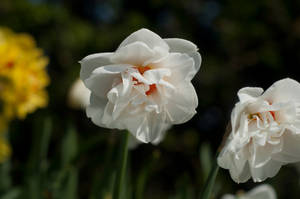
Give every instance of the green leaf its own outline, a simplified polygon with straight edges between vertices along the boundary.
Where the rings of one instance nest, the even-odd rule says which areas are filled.
[[[19,197],[20,197],[20,196],[22,192],[23,191],[19,188],[14,188],[10,190],[7,192],[7,193],[2,196],[1,195],[1,199],[15,199]]]
[[[44,117],[42,131],[40,125],[41,122],[39,117],[35,122],[35,126],[33,138],[33,142],[31,150],[30,156],[27,167],[26,184],[26,188],[24,193],[28,198],[33,199],[38,199],[42,198],[42,192],[44,189],[44,183],[47,183],[47,180],[43,181],[43,179],[46,179],[46,175],[48,168],[47,156],[49,143],[50,141],[50,137],[52,129],[52,121],[49,117],[45,118]]]
[[[76,158],[78,150],[78,140],[76,131],[74,127],[75,126],[69,125],[66,134],[63,139],[61,149],[61,166],[64,167],[72,163],[72,161]]]
[[[7,161],[0,164],[0,189],[1,193],[4,192],[6,192],[11,186],[11,178],[10,171],[11,167],[10,169],[11,162],[8,160]]]
[[[128,148],[128,146],[129,132],[125,132],[122,138],[122,141],[120,151],[119,162],[119,166],[115,182],[114,189],[113,199],[124,199],[127,197],[122,197],[122,192],[124,187],[125,181],[126,170],[127,166]]]
[[[112,196],[113,191],[113,187],[116,176],[116,163],[117,161],[115,157],[117,157],[119,151],[115,144],[108,144],[108,148],[106,150],[103,160],[103,168],[100,172],[96,172],[96,173],[93,179],[92,188],[91,190],[89,199],[108,198]]]
[[[78,198],[77,188],[78,186],[78,169],[73,167],[68,172],[68,174],[65,183],[61,192],[60,198],[63,199],[74,199]]]
[[[206,181],[205,185],[201,194],[200,199],[210,199],[212,191],[214,187],[215,182],[219,169],[219,167],[217,163],[217,160],[215,160],[213,168],[212,168],[208,178]]]
[[[203,180],[206,180],[212,167],[212,163],[213,161],[211,157],[213,157],[211,149],[209,143],[203,143],[200,148],[200,153],[199,151],[200,157],[200,162],[202,170],[203,178]]]

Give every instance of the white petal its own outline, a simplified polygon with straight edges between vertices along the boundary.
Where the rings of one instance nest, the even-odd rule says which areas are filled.
[[[118,49],[112,57],[111,60],[115,63],[129,64],[135,66],[144,66],[148,64],[149,63],[154,62],[161,59],[166,56],[167,56],[168,52],[166,51],[161,51],[160,48],[151,49],[144,43],[140,41],[136,41]]]
[[[198,70],[195,69],[195,63],[193,59],[189,56],[186,54],[174,53],[170,53],[169,56],[154,65],[157,67],[162,68],[167,68],[171,69],[172,73],[172,77],[168,79],[171,82],[190,81],[191,81],[193,77],[194,77]]]
[[[195,63],[194,67],[196,72],[200,69],[200,67],[202,60],[200,54],[196,51],[198,51],[197,46],[193,43],[187,40],[175,38],[170,38],[168,39],[163,39],[166,41],[170,48],[170,52],[176,52],[183,53],[187,54],[194,59],[194,63]]]
[[[123,118],[124,123],[132,134],[139,140],[142,142],[147,143],[152,142],[157,143],[163,139],[164,134],[167,129],[168,125],[165,121],[165,116],[162,114],[156,114],[157,113],[153,112],[150,113],[138,115],[134,117],[129,117]]]
[[[80,73],[80,77],[83,81],[89,77],[93,70],[99,67],[112,64],[112,63],[110,60],[110,59],[113,54],[114,53],[98,53],[96,54],[92,54],[84,58],[80,61],[81,67]]]
[[[261,182],[267,179],[268,178],[274,177],[279,171],[283,163],[274,160],[270,160],[269,162],[262,167],[257,168],[251,167],[250,166],[251,174],[252,178],[254,182]]]
[[[300,85],[297,81],[287,78],[278,81],[273,84],[270,88],[266,90],[262,97],[271,103],[283,102],[292,101],[300,101]]]
[[[98,97],[92,94],[91,93],[90,101],[90,105],[87,107],[86,112],[88,117],[92,119],[93,122],[97,125],[102,127],[106,127],[106,125],[102,123],[102,119],[104,112],[105,107],[107,104],[107,99],[101,98]]]
[[[130,102],[130,98],[129,94],[125,93],[126,94],[122,96],[124,90],[123,88],[123,84],[119,84],[119,85],[113,88],[108,92],[107,97],[112,104],[113,108],[111,114],[113,120],[116,120],[120,115],[126,108]]]
[[[240,127],[241,115],[242,114],[244,110],[247,105],[248,104],[245,104],[237,103],[232,111],[231,116],[231,124],[233,133],[234,133],[239,130],[237,129]]]
[[[252,99],[252,101],[256,99],[258,97],[263,93],[263,89],[258,87],[247,87],[240,89],[238,92],[238,96],[240,101],[243,103],[247,101],[251,101]]]
[[[151,141],[148,142],[150,142],[159,143],[163,138],[169,124],[165,123],[166,119],[165,113],[158,114],[154,111],[149,114],[148,115],[147,120],[148,118],[148,124],[150,127],[149,136]]]
[[[251,146],[252,150],[253,150],[252,155],[249,162],[251,165],[251,167],[253,167],[257,168],[262,167],[268,163],[271,159],[272,154],[274,146],[267,144],[263,146],[261,146],[254,141],[253,142]]]
[[[248,181],[250,179],[251,175],[250,171],[249,164],[246,163],[243,168],[241,172],[240,173],[236,173],[234,172],[236,171],[230,170],[230,174],[233,180],[237,183],[244,183]]]
[[[257,187],[252,190],[246,194],[246,197],[250,199],[276,199],[276,194],[274,189],[269,185],[261,185]]]
[[[194,53],[189,53],[188,55],[193,58],[194,62],[194,67],[196,72],[198,72],[200,68],[202,61],[202,59],[200,53],[196,52],[192,52]]]
[[[298,134],[293,134],[292,132],[286,131],[282,136],[282,140],[283,144],[281,152],[274,154],[272,158],[278,161],[285,163],[292,163],[300,161],[300,135]]]
[[[178,85],[177,84],[177,89],[175,92],[171,93],[169,97],[168,98],[168,104],[165,106],[167,114],[168,121],[172,124],[180,124],[185,122],[192,118],[196,113],[196,110],[195,110],[198,105],[198,100],[197,95],[193,86],[191,83],[182,83]]]
[[[121,83],[121,75],[120,73],[126,70],[131,66],[127,65],[123,64],[125,65],[109,65],[101,67],[98,68],[93,71],[89,78],[85,80],[85,84],[93,93],[99,97],[105,98],[108,92],[112,87],[115,80],[118,79]]]
[[[166,51],[169,51],[169,47],[167,44],[160,36],[153,32],[147,29],[141,29],[137,31],[128,36],[120,45],[119,48],[123,47],[135,42],[139,41],[145,43],[148,47],[152,49],[156,47],[158,47],[162,48]]]
[[[168,44],[170,48],[170,52],[175,52],[186,53],[186,54],[197,51],[198,50],[196,45],[193,43],[189,41],[184,39],[174,38],[168,38],[163,40]]]
[[[171,74],[171,70],[167,68],[160,68],[158,69],[154,69],[146,71],[143,76],[148,80],[150,84],[158,84],[162,81],[164,77],[172,75]]]

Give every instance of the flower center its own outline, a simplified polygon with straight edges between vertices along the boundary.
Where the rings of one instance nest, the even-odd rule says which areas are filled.
[[[262,113],[252,113],[254,114],[249,114],[248,117],[249,120],[257,120],[257,118],[260,118],[258,119],[263,120],[263,118]],[[275,112],[273,111],[270,111],[266,112],[271,114],[269,115],[271,115],[273,120],[276,121]]]
[[[147,71],[151,69],[151,67],[147,66],[140,66],[136,67],[133,67],[138,70],[141,75],[142,75]],[[152,93],[156,91],[156,84],[153,84],[149,85],[149,90],[144,93],[147,95],[147,96],[152,94]],[[133,85],[139,85],[144,83],[138,81],[134,76],[132,79],[134,81],[135,81],[137,82]]]

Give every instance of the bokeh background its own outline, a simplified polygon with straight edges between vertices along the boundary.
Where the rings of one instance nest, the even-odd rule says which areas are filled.
[[[49,99],[48,106],[29,115],[23,120],[16,119],[10,123],[8,137],[13,152],[10,159],[0,165],[0,197],[6,199],[20,198],[25,199],[74,199],[78,198],[99,199],[109,199],[118,162],[120,131],[103,129],[93,125],[82,110],[75,110],[68,105],[68,95],[71,85],[79,76],[80,64],[77,62],[87,55],[98,52],[113,52],[122,40],[134,31],[144,27],[156,32],[163,38],[170,37],[184,38],[193,42],[198,46],[203,62],[199,72],[193,80],[199,99],[198,114],[190,121],[185,124],[176,126],[170,129],[164,141],[157,146],[143,144],[131,151],[124,194],[129,199],[190,199],[198,197],[211,166],[217,149],[222,139],[232,108],[237,100],[236,92],[242,87],[251,86],[268,87],[277,80],[287,77],[300,81],[299,67],[300,63],[300,1],[286,0],[181,0],[173,1],[151,0],[146,1],[130,0],[0,0],[0,26],[9,28],[18,33],[27,33],[33,36],[37,45],[49,59],[47,70],[51,82],[47,88]],[[290,198],[298,198],[300,184],[297,166],[291,165],[282,168],[277,176],[264,182],[274,186],[279,199]],[[228,171],[220,169],[212,198],[219,199],[224,193],[234,193],[242,189],[246,191],[258,185],[250,181],[243,184],[235,184],[231,179]]]

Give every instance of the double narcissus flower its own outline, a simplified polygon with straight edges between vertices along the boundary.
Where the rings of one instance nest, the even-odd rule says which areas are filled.
[[[48,62],[48,58],[44,57],[42,51],[36,47],[34,39],[30,36],[26,34],[17,34],[5,28],[0,28],[0,97],[1,109],[0,113],[3,120],[10,120],[14,118],[18,118],[22,119],[26,117],[27,114],[33,112],[38,108],[46,106],[48,101],[47,93],[45,89],[49,82],[49,78],[46,72],[45,68]]]
[[[275,199],[277,198],[274,188],[269,185],[264,184],[256,187],[250,191],[246,193],[239,193],[235,195],[228,194],[224,195],[221,199]]]
[[[81,61],[81,70],[80,75],[87,88],[91,90],[90,104],[87,108],[87,114],[95,124],[102,127],[122,129],[127,129],[139,140],[143,142],[158,142],[163,138],[165,130],[171,125],[183,123],[191,119],[196,112],[195,109],[198,104],[197,96],[191,81],[194,76],[200,68],[201,58],[196,46],[191,42],[181,39],[162,39],[156,34],[146,29],[142,29],[133,33],[122,42],[116,52],[110,53],[103,53],[93,54],[86,57]]]
[[[300,85],[297,81],[290,79],[284,79],[274,83],[271,87],[264,92],[262,88],[248,87],[241,89],[238,93],[239,100],[232,112],[231,119],[232,130],[225,146],[218,157],[218,163],[222,168],[229,169],[232,179],[237,182],[245,182],[251,177],[255,182],[259,182],[276,175],[281,167],[283,165],[300,161]]]

